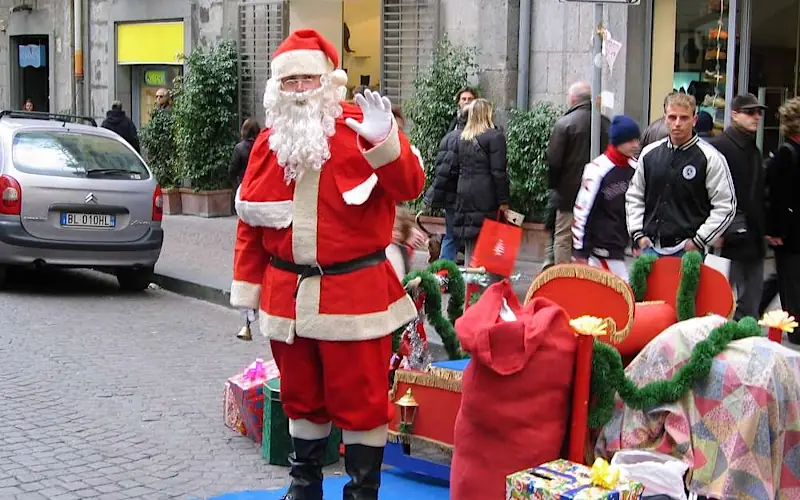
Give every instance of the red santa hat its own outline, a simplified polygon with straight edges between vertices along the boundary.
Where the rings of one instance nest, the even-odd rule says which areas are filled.
[[[313,29],[300,29],[290,34],[288,38],[283,41],[275,52],[271,64],[272,78],[280,79],[296,75],[330,75],[333,83],[337,85],[346,85],[348,80],[347,73],[337,68],[339,64],[339,55],[334,45]]]

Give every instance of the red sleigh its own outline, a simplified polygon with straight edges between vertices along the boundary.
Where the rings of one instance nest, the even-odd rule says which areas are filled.
[[[632,288],[623,280],[603,270],[580,265],[555,266],[540,274],[528,290],[525,303],[536,297],[545,297],[562,306],[570,317],[591,316],[606,319],[611,328],[608,336],[598,339],[617,348],[625,360],[632,359],[646,344],[667,327],[677,322],[682,265],[681,258],[665,257],[654,262],[646,279],[646,292],[639,291],[643,300],[637,302]],[[465,361],[436,362],[426,371],[396,370],[390,396],[392,401],[398,401],[411,390],[414,402],[413,431],[408,433],[408,425],[401,411],[397,411],[390,425],[390,442],[387,448],[387,464],[446,480],[450,477],[448,466],[413,456],[412,449],[420,445],[431,445],[446,453],[452,451],[454,439],[453,430],[461,399],[461,378]],[[581,335],[578,339],[578,348],[575,368],[570,426],[565,447],[567,459],[577,463],[586,463],[588,435],[587,423],[590,401],[590,385],[594,337]],[[730,317],[735,307],[729,284],[723,274],[700,263],[699,281],[694,300],[695,316],[713,313]]]

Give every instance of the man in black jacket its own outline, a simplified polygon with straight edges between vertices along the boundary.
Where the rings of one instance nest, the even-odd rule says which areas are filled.
[[[734,222],[720,240],[723,256],[731,261],[729,280],[737,295],[737,307],[735,316],[737,320],[747,316],[757,317],[763,288],[765,247],[764,178],[763,156],[756,144],[755,137],[764,107],[753,94],[737,95],[731,103],[732,123],[722,134],[708,141],[726,158],[734,183],[738,209]]]
[[[643,150],[626,196],[627,228],[638,251],[660,255],[680,255],[686,251],[707,252],[732,223],[737,207],[733,182],[726,160],[719,152],[694,133],[696,103],[694,97],[674,92],[667,99],[665,122],[669,129],[669,137],[648,146]]]
[[[121,101],[117,100],[112,103],[112,108],[107,113],[106,119],[102,122],[101,126],[116,133],[124,139],[138,152],[140,152],[140,146],[137,129],[133,122],[128,118],[123,110]]]
[[[735,319],[739,320],[746,316],[757,316],[764,282],[764,258],[766,254],[764,204],[764,167],[763,156],[756,143],[756,134],[763,110],[767,108],[752,94],[737,95],[731,104],[731,125],[723,133],[708,141],[727,159],[736,192],[738,210],[734,222],[720,239],[723,257],[731,260],[731,266],[729,279],[737,294]]]
[[[768,163],[766,180],[768,191],[767,241],[775,250],[779,293],[782,308],[797,318],[800,318],[800,198],[796,195],[800,187],[800,98],[795,98],[787,101],[780,109],[781,129],[787,140],[775,153]],[[800,331],[796,330],[788,336],[791,343],[800,344]]]
[[[550,137],[546,157],[549,168],[549,188],[556,190],[558,199],[554,236],[554,250],[555,264],[566,264],[572,261],[572,237],[573,209],[580,186],[585,165],[591,161],[591,86],[587,83],[581,82],[572,85],[569,90],[569,110],[556,123]],[[603,115],[601,126],[601,135],[600,146],[602,152],[607,147],[608,139],[609,119]]]

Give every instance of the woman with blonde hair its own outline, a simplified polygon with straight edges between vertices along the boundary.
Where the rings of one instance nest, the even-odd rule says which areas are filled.
[[[502,132],[496,128],[493,119],[493,105],[485,99],[477,99],[469,105],[467,122],[457,142],[453,141],[451,154],[443,156],[449,164],[446,170],[450,174],[448,179],[437,176],[433,184],[451,182],[456,184],[456,201],[454,211],[453,231],[454,237],[465,244],[465,266],[469,264],[479,232],[486,218],[495,219],[508,210],[509,186],[506,163],[506,140]]]

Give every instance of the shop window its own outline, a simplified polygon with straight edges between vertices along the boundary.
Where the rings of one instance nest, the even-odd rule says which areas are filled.
[[[348,92],[351,96],[353,91],[362,85],[374,90],[380,90],[381,30],[381,5],[379,0],[343,0],[343,57],[342,65],[348,74]]]
[[[705,111],[714,118],[715,128],[722,129],[725,117],[727,79],[734,76],[727,74],[729,10],[728,0],[677,0],[673,84],[673,91],[683,92],[694,96],[698,105],[698,112]]]

